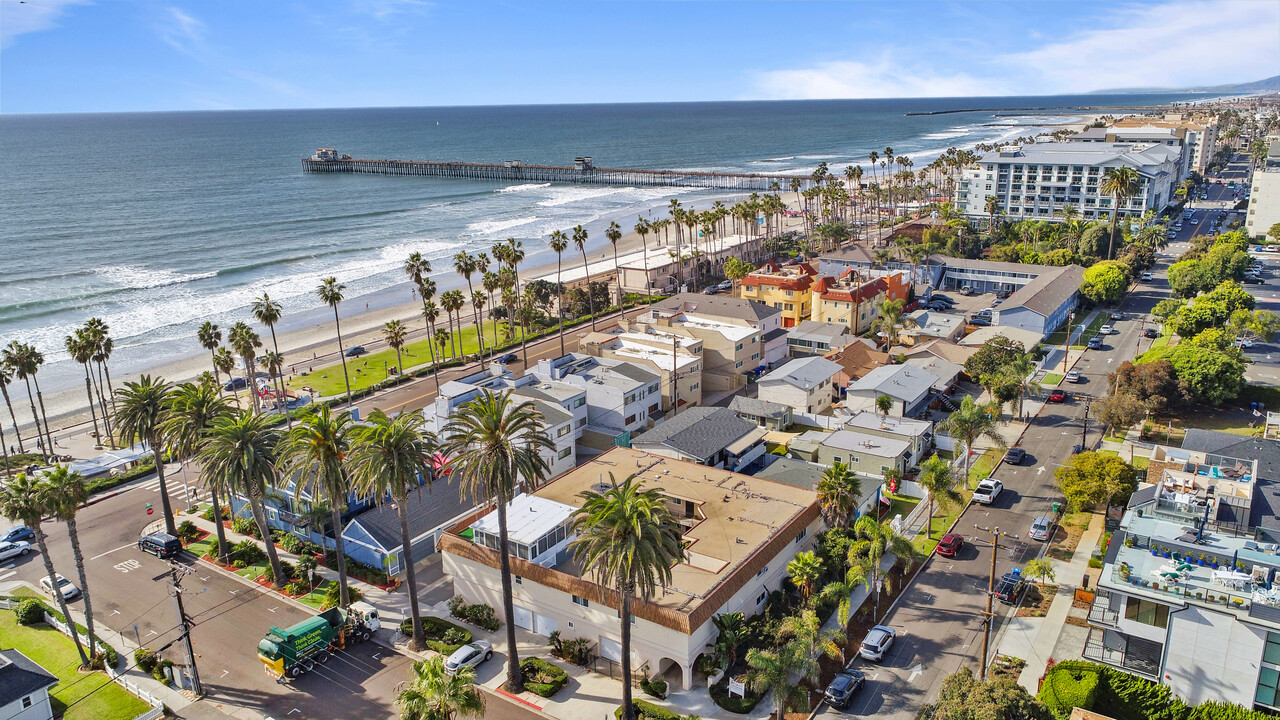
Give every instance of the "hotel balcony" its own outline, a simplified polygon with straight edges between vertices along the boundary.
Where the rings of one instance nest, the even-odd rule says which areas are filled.
[[[1111,609],[1112,597],[1109,591],[1100,589],[1095,595],[1088,616],[1088,620],[1091,624],[1108,626],[1115,628],[1118,624],[1119,611]]]
[[[1128,635],[1112,629],[1090,628],[1083,653],[1085,659],[1107,664],[1154,679],[1159,677],[1163,644]]]

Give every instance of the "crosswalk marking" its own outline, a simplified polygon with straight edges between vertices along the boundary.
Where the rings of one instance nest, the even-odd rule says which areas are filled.
[[[12,570],[1,575],[0,576],[0,580],[3,580],[17,574],[17,570]]]

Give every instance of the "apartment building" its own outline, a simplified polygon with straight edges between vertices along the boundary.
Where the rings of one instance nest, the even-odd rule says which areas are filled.
[[[702,341],[696,338],[646,327],[632,330],[616,326],[603,331],[590,333],[580,342],[580,350],[590,356],[635,364],[658,375],[660,379],[661,406],[659,414],[670,412],[673,407],[698,406],[702,399]],[[648,410],[650,417],[655,415],[654,410]]]
[[[1252,238],[1269,237],[1274,241],[1280,241],[1280,238],[1270,237],[1270,229],[1274,225],[1280,222],[1280,140],[1271,142],[1267,156],[1262,165],[1254,170],[1252,177],[1252,186],[1245,223],[1246,233]]]
[[[661,375],[636,363],[578,353],[571,353],[558,358],[541,360],[527,373],[544,382],[559,382],[583,389],[586,394],[588,430],[604,431],[613,435],[639,432],[651,426],[656,418],[661,416]]]
[[[639,450],[707,466],[743,472],[765,454],[764,438],[767,433],[765,429],[739,417],[735,411],[725,407],[699,407],[686,410],[633,439],[631,446]]]
[[[807,320],[787,331],[787,338],[789,357],[794,358],[826,354],[840,349],[859,340],[850,330],[848,325]]]
[[[910,295],[910,273],[901,271],[886,273],[880,277],[872,278],[850,267],[844,267],[837,277],[825,276],[818,279],[812,287],[812,319],[817,322],[840,324],[848,327],[853,335],[860,335],[868,332],[878,317],[880,304],[887,300],[907,300]]]
[[[780,311],[783,328],[790,328],[809,318],[811,310],[810,289],[818,272],[808,262],[784,267],[769,260],[758,270],[744,277],[738,285],[738,297],[761,302]]]
[[[911,450],[911,444],[907,439],[884,435],[875,435],[851,429],[841,429],[833,432],[812,430],[802,433],[792,440],[788,448],[790,454],[796,458],[828,467],[837,462],[845,464],[857,474],[873,478],[882,478],[891,470],[906,471]]]
[[[800,412],[817,414],[829,410],[839,391],[835,381],[842,369],[837,363],[822,357],[811,356],[792,360],[761,377],[757,384],[759,399],[789,406]]]
[[[1120,119],[1113,123],[1109,130],[1120,132],[1135,129],[1170,129],[1183,140],[1186,151],[1188,172],[1197,172],[1204,176],[1218,145],[1218,124],[1211,116],[1199,114],[1167,113],[1159,117],[1139,116]]]
[[[924,410],[933,398],[935,384],[939,381],[938,377],[924,370],[908,365],[888,365],[875,368],[861,378],[850,384],[846,389],[845,407],[851,411],[876,410],[876,400],[885,394],[893,401],[888,414],[900,417],[914,417]]]
[[[1179,134],[1178,129],[1149,126],[1137,127],[1113,127],[1090,128],[1070,137],[1073,142],[1124,143],[1139,144],[1160,144],[1177,149],[1179,156],[1179,179],[1187,176],[1191,171],[1192,152],[1185,140],[1185,133]]]
[[[573,559],[571,514],[582,504],[581,492],[607,490],[610,477],[617,481],[636,476],[650,488],[660,489],[685,531],[686,560],[672,568],[672,582],[649,599],[632,601],[632,666],[650,676],[665,676],[675,687],[692,688],[694,661],[716,637],[713,616],[725,612],[757,613],[786,576],[786,564],[797,552],[810,549],[820,523],[816,494],[810,490],[626,448],[615,448],[551,481],[531,494],[518,497],[508,507],[508,523],[516,557],[511,557],[511,571],[515,576],[513,617],[503,620],[545,636],[558,631],[562,639],[586,638],[604,660],[621,661],[619,604],[613,592],[597,584]],[[495,512],[489,507],[452,526],[440,539],[444,571],[453,578],[455,592],[471,602],[484,602],[501,609],[502,597]]]
[[[988,153],[963,171],[956,187],[955,204],[969,217],[989,217],[987,201],[990,196],[996,198],[1000,212],[1013,219],[1053,219],[1065,205],[1074,206],[1085,220],[1110,218],[1114,198],[1101,192],[1102,179],[1108,169],[1122,167],[1133,168],[1139,175],[1139,191],[1117,210],[1124,215],[1138,216],[1149,209],[1160,210],[1175,199],[1174,192],[1181,177],[1182,149],[1155,143],[1064,142],[1060,143],[1039,143]]]
[[[565,471],[576,463],[576,444],[588,422],[586,390],[565,383],[544,381],[531,374],[517,379],[497,365],[492,365],[487,369],[443,384],[435,401],[422,410],[428,430],[440,435],[458,407],[487,391],[498,393],[510,390],[520,399],[530,401],[543,417],[544,430],[553,441],[555,447],[539,451],[549,468],[548,474],[553,476]]]

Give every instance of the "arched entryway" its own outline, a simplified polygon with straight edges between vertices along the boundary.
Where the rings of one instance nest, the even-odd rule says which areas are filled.
[[[655,676],[664,679],[668,685],[668,691],[689,689],[692,682],[692,664],[682,665],[673,659],[663,657],[658,664],[658,671]]]

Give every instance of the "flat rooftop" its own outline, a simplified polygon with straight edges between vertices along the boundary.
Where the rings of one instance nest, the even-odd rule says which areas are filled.
[[[759,331],[748,325],[740,325],[717,321],[706,317],[686,312],[671,318],[672,323],[705,330],[717,332],[725,338],[735,342],[750,337]]]
[[[684,538],[688,545],[689,561],[674,568],[672,585],[656,594],[652,603],[691,615],[715,589],[735,574],[748,560],[790,524],[796,533],[816,517],[816,494],[811,490],[625,448],[614,448],[587,463],[570,470],[536,491],[533,496],[579,508],[583,491],[607,489],[610,473],[618,481],[638,474],[649,488],[658,488],[672,500],[671,509],[686,527]],[[567,574],[582,576],[570,559],[555,568]],[[754,577],[755,569],[749,569],[749,578]],[[692,516],[687,512],[692,502]]]

